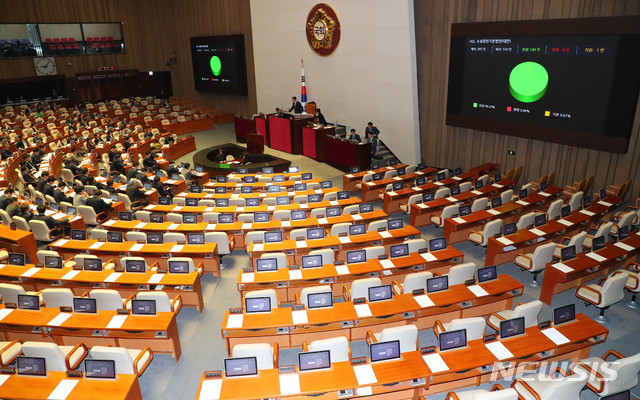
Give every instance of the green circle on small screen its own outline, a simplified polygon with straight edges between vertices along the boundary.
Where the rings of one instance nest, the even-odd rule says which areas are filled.
[[[511,93],[514,98],[522,102],[529,103],[537,101],[546,93],[549,77],[547,70],[541,64],[530,61],[528,62],[522,62],[512,69],[509,78],[509,88]]]
[[[216,76],[220,75],[222,65],[220,60],[218,56],[212,56],[210,60],[210,66],[212,73]]]

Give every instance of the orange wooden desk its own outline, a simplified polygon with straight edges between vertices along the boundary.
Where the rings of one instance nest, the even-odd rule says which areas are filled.
[[[473,174],[473,180],[477,179],[481,175],[485,174],[489,175],[494,172],[497,171],[500,165],[496,163],[489,162],[469,169],[469,172]]]
[[[274,183],[270,182],[266,183],[265,182],[245,183],[228,182],[226,183],[210,182],[204,185],[204,188],[211,189],[216,187],[239,188],[245,186],[251,186],[255,189],[266,189],[266,187],[273,185],[278,185],[282,187],[293,187],[297,183],[318,183],[322,181],[317,178],[313,178],[313,179],[302,181],[285,180],[284,182]]]
[[[308,173],[308,171],[301,170],[294,173],[289,172],[285,172],[279,173],[275,172],[272,174],[264,174],[260,172],[256,173],[240,174],[236,172],[232,172],[226,175],[229,178],[233,177],[237,177],[242,178],[246,176],[253,176],[257,178],[264,177],[271,177],[279,175],[283,175],[287,182],[291,176],[296,176],[300,175],[304,173]]]
[[[617,207],[621,199],[610,196],[607,200],[611,203],[610,207],[599,203],[592,204],[585,212],[576,210],[568,217],[560,220],[552,220],[534,230],[523,229],[511,235],[498,239],[494,237],[489,238],[486,251],[485,266],[497,264],[498,265],[513,261],[518,253],[532,253],[537,246],[551,242],[557,242],[561,241],[563,237],[572,235],[581,230],[583,226],[599,220],[603,214],[607,214]],[[514,249],[506,251],[504,249],[508,246],[516,247]],[[535,232],[544,233],[544,235],[539,235]]]
[[[287,254],[289,264],[301,263],[301,256],[308,254],[311,250],[323,248],[331,248],[336,251],[335,258],[339,260],[346,260],[346,251],[377,245],[376,243],[385,246],[387,251],[389,245],[398,243],[404,241],[406,237],[417,236],[421,235],[420,231],[411,226],[404,226],[403,228],[390,231],[378,232],[367,232],[362,235],[348,236],[344,237],[334,236],[327,236],[323,239],[309,240],[302,241],[288,240],[278,243],[264,243],[260,244],[252,243],[247,250],[249,256],[252,261],[265,253],[280,252]]]
[[[426,270],[443,274],[448,272],[451,266],[463,261],[465,254],[452,247],[430,253],[437,260],[429,262],[418,253],[411,253],[407,256],[390,259],[394,266],[390,268],[385,268],[378,259],[371,259],[366,262],[339,266],[328,264],[319,268],[301,269],[298,273],[283,267],[277,271],[241,273],[238,278],[237,285],[242,299],[246,292],[268,288],[276,290],[282,303],[293,302],[302,289],[306,287],[321,285],[327,285],[331,286],[334,296],[339,296],[342,292],[343,285],[349,285],[354,280],[369,277],[380,277],[383,284],[390,284],[394,281],[402,282],[405,275],[418,271]],[[295,275],[300,274],[300,279]]]
[[[409,166],[406,164],[398,163],[393,166],[380,167],[380,168],[373,170],[362,171],[358,173],[354,174],[347,174],[343,175],[343,190],[356,191],[361,190],[356,185],[361,182],[364,176],[369,173],[383,173],[391,170],[395,170],[399,168],[405,167]]]
[[[104,242],[100,245],[98,240],[88,239],[86,241],[65,239],[61,239],[49,244],[50,249],[57,251],[65,260],[78,254],[83,253],[95,254],[104,260],[114,259],[126,256],[135,256],[144,257],[148,265],[158,262],[162,267],[166,267],[168,258],[173,257],[191,257],[195,264],[203,263],[205,273],[211,273],[216,277],[220,277],[220,265],[216,243],[207,243],[199,245],[179,245],[175,243],[153,244],[138,244],[134,242],[113,243]]]
[[[13,230],[9,227],[4,225],[0,225],[0,246],[7,248],[7,250],[15,252],[25,253],[31,261],[37,260],[37,255],[36,255],[38,248],[33,233],[17,229]]]
[[[37,268],[36,272],[32,274],[34,265],[30,263],[26,266],[20,266],[8,265],[0,267],[0,281],[11,283],[18,283],[26,290],[39,291],[50,287],[71,289],[75,295],[79,296],[88,291],[96,288],[113,289],[118,290],[121,295],[126,298],[141,291],[151,290],[149,286],[154,285],[156,290],[160,290],[157,285],[163,285],[161,290],[167,293],[170,299],[180,294],[184,306],[196,307],[201,312],[203,307],[202,288],[199,274],[195,271],[185,274],[178,274],[172,273],[160,274],[150,271],[143,273],[123,273],[114,281],[109,276],[115,271],[111,270],[95,271],[77,271],[70,268],[57,269],[53,268]],[[160,281],[154,281],[161,276]]]
[[[161,150],[168,160],[175,160],[180,157],[192,151],[196,150],[195,138],[192,136],[180,138],[175,142],[169,145],[163,145]]]
[[[274,193],[270,193],[263,191],[255,191],[252,193],[234,193],[229,191],[225,194],[217,194],[210,192],[194,193],[182,192],[177,194],[176,197],[180,197],[204,199],[219,199],[248,198],[256,197],[263,198],[267,197],[272,198],[283,196],[287,196],[291,198],[300,195],[307,196],[311,194],[322,194],[331,193],[339,191],[335,186],[330,188],[300,191],[293,191]],[[260,196],[261,193],[266,193],[266,196]]]
[[[604,258],[602,261],[598,261],[588,255],[583,253],[579,253],[576,258],[562,263],[571,269],[571,271],[565,272],[557,268],[549,262],[545,268],[543,281],[541,289],[540,300],[548,304],[552,304],[552,299],[554,294],[569,290],[594,279],[600,276],[607,275],[614,270],[628,262],[628,260],[640,253],[640,236],[636,233],[632,233],[628,238],[622,241],[625,245],[630,246],[635,249],[630,251],[622,248],[615,244],[607,243],[604,248],[597,251],[596,254]]]
[[[558,187],[549,187],[545,192],[546,196],[538,193],[530,193],[524,201],[512,201],[504,204],[496,209],[477,211],[464,217],[465,222],[461,223],[453,220],[453,218],[447,218],[444,222],[443,233],[446,238],[448,243],[457,243],[467,240],[469,233],[473,230],[481,230],[484,225],[491,220],[498,219],[502,219],[504,223],[515,221],[523,214],[530,211],[542,208],[544,204],[552,201],[558,194],[562,193],[562,189]]]
[[[0,387],[0,398],[5,399],[37,400],[48,398],[62,380],[78,380],[77,384],[66,398],[68,400],[108,399],[117,400],[142,400],[139,382],[135,374],[118,374],[115,380],[103,379],[67,378],[65,372],[47,371],[47,377],[34,377],[11,375]]]
[[[374,201],[378,199],[378,194],[380,190],[384,190],[388,184],[391,184],[397,182],[413,181],[420,176],[427,176],[437,172],[437,169],[431,167],[427,167],[420,171],[411,172],[404,175],[390,178],[384,178],[377,181],[365,182],[361,184],[362,198],[363,202]]]
[[[51,341],[61,345],[75,345],[79,340],[89,347],[109,344],[116,347],[122,347],[134,349],[143,349],[148,346],[154,353],[171,353],[177,362],[181,356],[181,351],[175,313],[171,312],[158,312],[156,316],[128,315],[120,327],[108,326],[114,317],[119,317],[115,311],[99,311],[95,314],[79,313],[67,313],[71,316],[59,325],[52,324],[52,320],[62,313],[58,308],[49,308],[43,307],[38,311],[14,309],[0,320],[0,330],[3,334],[5,340],[11,340],[20,339],[24,341]]]
[[[413,323],[421,329],[431,328],[437,319],[445,323],[453,319],[487,315],[493,312],[511,308],[514,297],[522,295],[524,286],[512,277],[504,274],[498,276],[497,280],[480,284],[482,288],[488,292],[489,296],[477,297],[464,285],[453,285],[446,291],[431,293],[428,296],[436,306],[422,307],[412,294],[403,294],[386,301],[368,303],[372,316],[359,316],[353,302],[337,302],[330,308],[307,310],[308,323],[294,324],[292,308],[274,308],[270,313],[246,313],[235,315],[231,319],[241,317],[239,327],[236,321],[230,321],[230,312],[225,312],[221,328],[222,336],[227,341],[227,350],[230,351],[233,345],[240,343],[277,342],[283,347],[299,347],[303,341],[309,341],[344,335],[350,340],[364,340],[367,331],[372,329],[379,331],[385,328]]]

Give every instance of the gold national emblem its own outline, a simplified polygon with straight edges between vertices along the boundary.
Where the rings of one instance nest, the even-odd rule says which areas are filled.
[[[340,23],[334,10],[327,4],[321,3],[314,6],[308,14],[306,25],[306,34],[308,42],[312,50],[317,54],[321,56],[330,56],[336,49],[340,39]]]

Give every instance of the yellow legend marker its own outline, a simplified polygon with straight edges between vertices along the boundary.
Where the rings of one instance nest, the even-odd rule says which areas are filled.
[[[545,111],[545,115],[546,117],[550,116],[550,111]]]

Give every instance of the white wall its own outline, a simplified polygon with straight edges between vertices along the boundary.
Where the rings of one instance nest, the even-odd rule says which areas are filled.
[[[380,137],[403,163],[416,163],[420,158],[413,0],[336,0],[327,2],[336,12],[341,24],[341,37],[338,49],[330,57],[321,57],[312,52],[306,40],[304,27],[308,12],[319,0],[250,0],[258,111],[270,113],[276,106],[289,108],[291,96],[300,97],[300,59],[304,59],[308,101],[315,101],[329,122],[337,122],[353,127],[362,135],[367,122],[372,120],[382,133]]]

